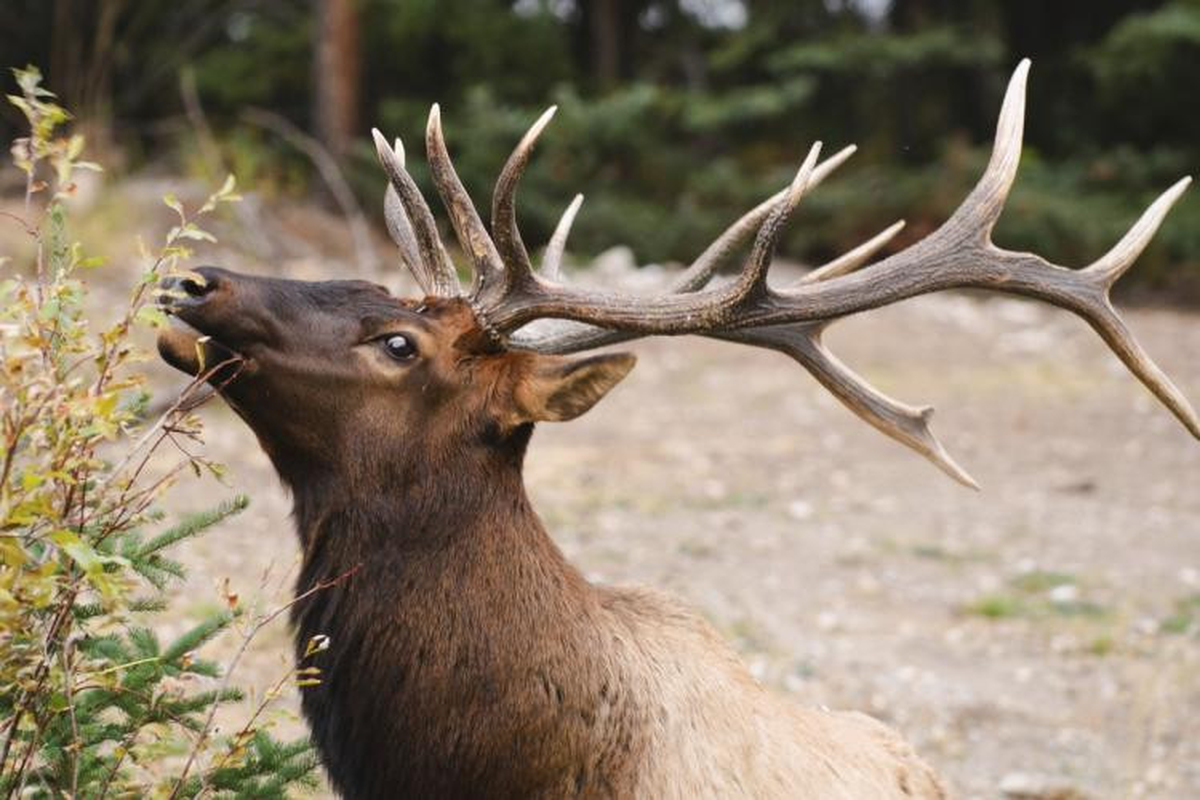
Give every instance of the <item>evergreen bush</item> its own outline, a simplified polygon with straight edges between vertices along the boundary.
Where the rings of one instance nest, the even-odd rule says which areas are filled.
[[[147,265],[123,314],[109,327],[95,331],[84,311],[87,272],[103,265],[69,237],[67,204],[75,171],[100,168],[82,159],[83,137],[60,133],[70,118],[32,68],[15,71],[20,92],[8,98],[26,117],[31,131],[12,145],[15,165],[25,173],[25,212],[0,221],[22,226],[33,242],[33,265],[2,259],[0,279],[0,797],[283,797],[289,788],[313,783],[317,763],[308,741],[278,742],[259,721],[288,681],[318,680],[311,668],[292,668],[262,700],[247,723],[231,737],[216,737],[213,722],[217,707],[243,698],[230,676],[236,661],[222,667],[200,653],[217,636],[240,632],[239,657],[254,634],[284,609],[252,615],[235,599],[177,637],[163,642],[153,628],[165,619],[170,584],[185,573],[173,554],[185,543],[247,507],[242,495],[167,527],[155,505],[173,483],[220,467],[194,454],[167,468],[152,460],[162,443],[192,440],[201,432],[195,408],[213,394],[201,375],[154,421],[147,420],[150,398],[136,365],[147,356],[131,340],[136,330],[165,321],[153,301],[162,276],[179,271],[190,253],[187,243],[212,239],[196,222],[219,205],[236,200],[232,178],[192,215],[173,196],[163,199],[180,217],[157,254],[146,253]]]

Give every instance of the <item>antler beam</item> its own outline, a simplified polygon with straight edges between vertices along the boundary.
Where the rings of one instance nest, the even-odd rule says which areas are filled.
[[[1146,354],[1111,304],[1110,289],[1140,254],[1191,179],[1185,177],[1161,195],[1108,254],[1087,267],[1073,271],[1035,255],[999,249],[990,239],[1016,174],[1020,156],[1029,60],[1015,69],[1002,105],[991,160],[976,187],[948,220],[928,237],[874,264],[862,267],[901,230],[901,222],[784,288],[771,288],[767,277],[779,235],[799,201],[854,152],[853,146],[818,164],[819,144],[813,146],[791,185],[752,209],[727,229],[671,285],[668,294],[647,297],[570,287],[560,282],[562,252],[583,196],[578,196],[566,210],[545,253],[540,274],[535,272],[516,226],[515,191],[534,144],[555,110],[545,112],[518,144],[496,184],[490,240],[454,171],[442,140],[437,106],[432,111],[427,139],[433,175],[458,236],[476,268],[477,281],[469,300],[484,329],[514,347],[562,354],[650,335],[697,334],[776,350],[791,356],[851,410],[877,429],[925,456],[958,481],[973,487],[975,482],[948,454],[929,429],[930,408],[908,406],[877,391],[827,350],[821,342],[821,333],[836,319],[919,295],[954,288],[977,288],[1037,298],[1071,311],[1087,321],[1131,371],[1199,439],[1200,420],[1182,393]],[[388,197],[389,228],[421,285],[435,294],[458,295],[457,277],[450,287],[445,258],[430,212],[396,154],[376,132],[376,143],[392,184]],[[711,278],[753,238],[749,256],[735,279],[713,286]],[[539,318],[546,320],[538,331],[519,330]],[[397,212],[407,216],[408,228],[391,217]]]
[[[1111,287],[1143,250],[1168,211],[1191,181],[1184,177],[1159,197],[1111,251],[1085,269],[1074,270],[1055,265],[1037,255],[1003,250],[992,243],[991,236],[1020,163],[1028,59],[1014,71],[1001,111],[992,156],[981,181],[946,223],[918,243],[860,271],[773,290],[766,282],[766,271],[779,229],[809,183],[811,154],[790,189],[787,202],[777,202],[758,231],[755,246],[742,272],[734,281],[712,288],[654,297],[635,297],[609,292],[582,290],[548,282],[531,274],[503,300],[485,310],[492,326],[502,332],[510,332],[533,320],[546,317],[568,319],[640,335],[725,334],[743,330],[836,319],[919,295],[954,288],[979,288],[1036,298],[1070,310],[1088,321],[1131,371],[1200,439],[1200,419],[1179,390],[1142,350],[1109,301]]]

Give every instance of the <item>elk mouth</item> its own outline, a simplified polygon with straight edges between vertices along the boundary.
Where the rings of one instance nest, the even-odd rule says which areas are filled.
[[[157,349],[164,361],[176,369],[193,376],[197,376],[223,363],[241,359],[240,354],[210,336],[203,333],[177,316],[169,309],[165,309],[171,318],[167,326],[161,329],[157,341]]]
[[[168,325],[161,329],[157,342],[158,353],[169,365],[189,375],[198,376],[211,372],[206,378],[214,384],[227,382],[236,376],[244,359],[237,351],[215,338],[204,330],[205,309],[218,284],[197,271],[183,276],[168,276],[159,283],[158,307],[170,317]],[[215,369],[224,364],[228,364],[231,369]]]

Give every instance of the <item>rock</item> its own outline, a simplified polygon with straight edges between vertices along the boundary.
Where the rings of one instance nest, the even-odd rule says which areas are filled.
[[[1086,796],[1083,792],[1066,781],[1048,776],[1018,772],[1014,772],[1005,775],[1001,780],[999,788],[1002,796],[1008,800],[1085,800]]]
[[[635,258],[631,249],[625,246],[614,246],[602,252],[595,257],[592,263],[592,271],[611,280],[615,279],[619,280],[635,270],[637,266]]]
[[[790,503],[788,507],[788,515],[793,519],[800,521],[808,519],[812,517],[814,511],[812,505],[807,501],[798,499]]]

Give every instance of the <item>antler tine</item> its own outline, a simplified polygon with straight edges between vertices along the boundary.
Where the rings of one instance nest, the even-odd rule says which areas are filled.
[[[556,112],[558,106],[550,106],[534,123],[522,138],[508,159],[497,180],[493,195],[492,216],[492,232],[496,246],[502,258],[502,270],[491,283],[501,292],[505,292],[513,285],[520,283],[522,278],[532,272],[533,267],[517,226],[515,206],[515,193],[521,176],[527,164],[535,143]],[[481,288],[491,296],[492,287],[486,284]]]
[[[427,294],[431,291],[431,279],[423,264],[412,227],[394,187],[389,180],[385,193],[384,204],[385,222],[390,235],[400,252],[402,262],[417,282],[421,290]],[[405,153],[401,140],[396,137],[393,148],[396,158],[401,166],[405,166]]]
[[[546,247],[541,260],[541,276],[550,281],[556,281],[560,279],[562,262],[566,244],[572,225],[584,199],[583,194],[577,194],[562,214]]]
[[[1153,202],[1119,242],[1106,254],[1082,271],[1101,277],[1104,285],[1110,289],[1121,276],[1132,266],[1151,240],[1173,205],[1190,185],[1192,178],[1188,176],[1179,180]]]
[[[446,146],[441,124],[440,107],[435,103],[431,107],[426,130],[426,147],[433,180],[449,216],[460,244],[474,265],[477,284],[485,274],[503,271],[503,266],[500,257],[472,201],[456,172]]]
[[[767,276],[774,257],[777,243],[792,213],[810,186],[811,177],[822,147],[819,141],[814,143],[796,175],[783,202],[778,205],[759,229],[746,267],[734,282],[739,302],[756,295],[764,296],[768,293]]]
[[[393,187],[389,184],[385,193],[384,204],[385,222],[390,235],[399,250],[402,262],[416,280],[422,291],[428,294],[431,290],[431,280],[422,263],[413,230],[400,200]]]
[[[809,272],[797,280],[792,286],[798,286],[830,279],[852,272],[868,262],[904,228],[905,222],[901,219],[869,240],[838,257]]]
[[[1099,294],[1099,298],[1085,296],[1083,308],[1073,310],[1088,321],[1131,372],[1174,413],[1194,437],[1200,439],[1200,419],[1187,399],[1169,377],[1147,354],[1129,330],[1112,305],[1110,296],[1111,288],[1144,250],[1170,209],[1190,184],[1191,178],[1186,176],[1164,192],[1145,212],[1121,240],[1105,255],[1078,273],[1091,279]]]
[[[378,156],[413,233],[417,252],[417,262],[422,266],[414,275],[425,291],[436,296],[454,297],[461,295],[461,287],[452,263],[441,242],[432,213],[415,183],[405,168],[403,158],[396,153],[377,129],[371,129]]]
[[[748,239],[754,236],[775,207],[786,199],[791,190],[790,186],[781,190],[745,214],[725,230],[671,285],[671,291],[679,293],[692,292],[704,287],[719,268],[729,261]],[[848,160],[857,150],[856,145],[849,145],[820,164],[813,170],[808,183],[810,189],[817,186],[836,169]]]
[[[999,114],[991,155],[983,176],[966,199],[937,232],[952,232],[960,228],[980,241],[989,241],[992,231],[1002,212],[1009,192],[1015,180],[1022,150],[1027,82],[1031,61],[1027,58],[1021,60],[1011,76]]]
[[[786,354],[802,366],[826,389],[857,416],[884,434],[922,455],[952,478],[966,487],[978,490],[980,485],[949,454],[930,429],[929,422],[934,410],[929,406],[913,407],[889,397],[876,389],[828,350],[822,342],[823,323],[797,323],[790,325],[746,329],[710,334],[714,338],[771,349]]]

